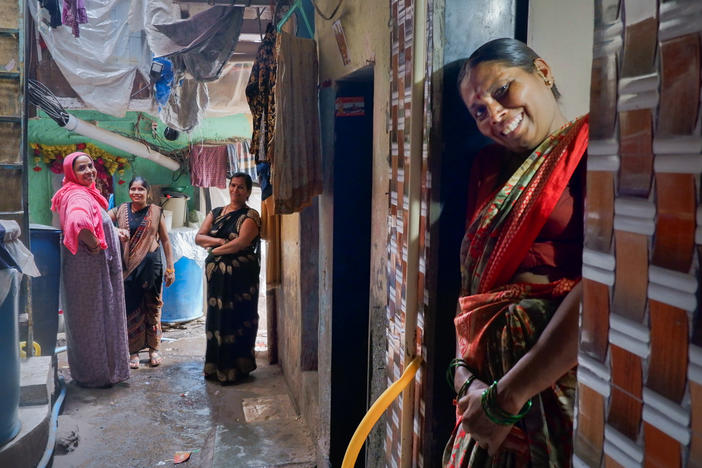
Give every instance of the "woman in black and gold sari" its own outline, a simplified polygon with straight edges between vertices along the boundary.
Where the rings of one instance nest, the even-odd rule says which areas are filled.
[[[196,237],[196,244],[208,249],[209,254],[206,261],[207,291],[207,306],[206,329],[207,341],[204,373],[206,378],[215,379],[222,383],[233,383],[246,376],[256,368],[254,348],[258,324],[258,295],[260,264],[260,236],[261,220],[258,212],[246,205],[252,189],[252,181],[249,175],[235,172],[229,183],[230,203],[226,206],[213,209],[207,216]]]

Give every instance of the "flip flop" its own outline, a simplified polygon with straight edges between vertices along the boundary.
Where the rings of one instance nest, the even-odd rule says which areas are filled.
[[[129,363],[129,365],[130,369],[138,369],[140,364],[139,356],[137,355],[133,355],[135,356],[130,356]]]
[[[155,351],[154,351],[150,353],[150,360],[149,362],[151,367],[156,367],[161,364],[162,360],[162,357]]]

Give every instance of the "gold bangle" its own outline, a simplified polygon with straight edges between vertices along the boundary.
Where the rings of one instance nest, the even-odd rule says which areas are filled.
[[[175,272],[174,268],[168,268],[164,271],[166,271],[166,273],[173,273]]]

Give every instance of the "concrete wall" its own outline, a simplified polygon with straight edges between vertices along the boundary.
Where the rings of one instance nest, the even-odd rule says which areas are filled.
[[[562,95],[561,104],[567,118],[571,119],[589,112],[589,99],[592,53],[594,14],[594,3],[589,1],[571,0],[530,0],[529,5],[528,44],[551,65],[557,86]]]
[[[390,57],[389,1],[356,0],[352,2],[344,2],[331,23],[316,15],[315,24],[320,65],[322,136],[324,172],[324,192],[319,201],[319,315],[319,409],[320,419],[318,439],[319,466],[328,466],[330,407],[331,308],[332,278],[333,179],[334,97],[334,82],[360,69],[374,64],[373,151],[373,171],[371,237],[372,241],[371,252],[370,314],[371,330],[371,402],[384,390],[386,382],[385,361],[385,310],[387,298],[386,283],[386,256],[388,200],[389,138],[387,131],[388,107],[390,95]],[[367,466],[382,466],[382,442],[384,422],[381,420],[367,442]],[[350,61],[348,65],[343,64],[331,26],[338,18],[344,28]],[[318,0],[316,5],[328,15],[337,4],[338,0]]]

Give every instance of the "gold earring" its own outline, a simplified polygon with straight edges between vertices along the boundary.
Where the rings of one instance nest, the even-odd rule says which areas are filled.
[[[553,81],[551,80],[545,80],[545,83],[547,87],[551,87],[553,85]]]

